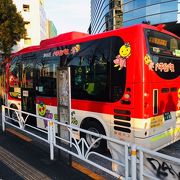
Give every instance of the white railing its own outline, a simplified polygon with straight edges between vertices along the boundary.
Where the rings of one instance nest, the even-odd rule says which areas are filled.
[[[144,147],[137,147],[137,151],[139,152],[139,179],[142,180],[146,178],[148,178],[152,180],[162,179],[169,180],[179,180],[180,178],[180,159],[170,156],[157,152],[143,148]]]
[[[113,138],[98,134],[73,126],[58,122],[54,119],[50,119],[22,111],[17,110],[6,106],[2,106],[2,128],[4,132],[7,124],[43,141],[49,145],[50,149],[50,159],[54,161],[54,147],[68,153],[69,154],[80,159],[93,166],[117,178],[129,180],[130,179],[134,180],[139,179],[141,180],[146,179],[165,179],[169,180],[176,179],[180,179],[180,159],[175,158],[167,155],[150,150],[122,141]],[[111,156],[93,151],[93,145],[102,139],[106,140],[110,149]],[[27,120],[31,117],[35,117],[41,121],[47,121],[47,130],[43,130],[27,124]],[[86,142],[84,138],[77,140],[74,134],[74,130],[92,135],[98,138],[90,145]],[[57,130],[61,128],[62,130],[62,126],[66,134],[68,131],[69,138],[65,137],[61,137],[57,134]],[[17,119],[13,119],[10,115],[10,111],[16,112]]]
[[[130,153],[129,155],[130,149],[130,144],[126,142],[115,139],[102,135],[82,129],[74,126],[61,123],[56,120],[47,118],[22,111],[8,107],[2,105],[2,128],[4,132],[7,124],[41,140],[49,144],[50,148],[50,159],[54,161],[54,148],[57,148],[73,156],[78,158],[95,167],[117,178],[124,179],[128,179],[131,173],[129,171],[130,167]],[[119,147],[124,150],[122,150],[123,154],[119,155],[122,157],[121,160],[103,154],[98,152],[93,151],[93,145],[102,139],[106,140],[110,145]],[[47,131],[35,127],[27,124],[27,120],[31,117],[36,117],[38,121],[48,121]],[[83,133],[87,133],[98,138],[90,145],[86,142],[84,138],[77,140],[75,137],[73,131],[75,130]],[[58,136],[56,130],[61,127],[68,131],[70,136],[69,140],[66,138]],[[13,119],[10,115],[10,110],[16,113],[17,119]],[[112,170],[112,166],[113,166],[116,171]],[[24,118],[24,114],[26,117]]]

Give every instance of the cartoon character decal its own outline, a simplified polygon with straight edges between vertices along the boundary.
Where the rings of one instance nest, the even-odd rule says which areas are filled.
[[[80,45],[78,43],[77,45],[72,47],[71,52],[72,55],[74,55],[80,51]]]
[[[50,110],[48,110],[45,104],[43,104],[45,103],[41,101],[38,105],[38,114],[43,117],[45,117],[49,119],[53,119],[53,113],[50,112]],[[43,118],[45,129],[48,125],[48,121],[44,119]],[[54,119],[58,118],[57,117],[56,113],[55,115],[54,113]]]
[[[158,63],[158,59],[156,56],[157,60],[156,59],[157,63],[154,63],[152,60],[150,55],[148,54],[146,54],[144,58],[144,61],[147,66],[148,64],[149,70],[153,71],[153,68],[156,72],[158,71],[167,73],[168,72],[175,72],[175,65],[173,63],[159,62]]]
[[[113,60],[114,64],[115,64],[114,67],[119,67],[118,71],[119,70],[120,70],[124,67],[126,67],[126,60],[130,57],[131,53],[131,47],[129,43],[125,43],[119,50],[119,55],[117,55],[115,60]]]
[[[53,113],[50,112],[50,110],[46,110],[46,112],[45,117],[49,119],[53,119]],[[44,122],[45,129],[48,125],[48,121],[47,120],[43,120]]]
[[[71,124],[78,125],[78,121],[75,116],[75,111],[72,111],[71,114]]]
[[[180,108],[180,87],[178,90],[178,100],[177,107],[179,111]]]
[[[45,116],[46,112],[46,105],[42,102],[41,101],[38,105],[38,114],[43,117]]]
[[[154,65],[154,63],[151,58],[149,54],[146,54],[144,58],[144,61],[147,66],[148,64],[149,70],[153,71]]]

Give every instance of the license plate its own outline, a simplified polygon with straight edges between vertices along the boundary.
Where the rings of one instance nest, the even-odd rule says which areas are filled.
[[[166,121],[170,119],[172,119],[171,113],[170,112],[166,112],[165,114],[164,112],[164,120]]]

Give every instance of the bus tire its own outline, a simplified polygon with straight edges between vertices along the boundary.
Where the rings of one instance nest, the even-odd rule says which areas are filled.
[[[13,119],[17,120],[15,121],[12,120],[11,119],[12,124],[17,125],[15,126],[19,126],[19,123],[17,122],[15,122],[19,120],[18,119],[16,112],[14,110],[10,110],[10,117]],[[15,106],[12,106],[10,107],[18,110],[19,109]]]
[[[98,134],[106,135],[105,131],[102,125],[99,121],[92,119],[94,120],[89,120],[89,119],[85,122],[84,122],[81,128],[82,128],[88,131],[94,132]],[[100,152],[105,152],[107,149],[107,141],[103,139],[101,140],[100,140],[91,148],[93,151]],[[83,133],[81,132],[80,136],[85,139],[89,146],[97,139],[95,136],[90,135],[86,133]]]

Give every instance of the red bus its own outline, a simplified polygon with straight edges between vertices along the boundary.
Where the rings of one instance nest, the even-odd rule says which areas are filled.
[[[145,24],[140,24],[94,35],[92,35],[76,32],[72,32],[60,35],[54,38],[41,41],[40,45],[26,48],[19,51],[12,56],[8,72],[8,106],[42,116],[57,119],[57,104],[56,77],[57,67],[71,67],[71,93],[72,101],[71,124],[91,131],[138,144],[156,150],[180,139],[180,40],[177,36],[163,29],[163,24],[156,27]],[[88,136],[75,132],[77,137],[84,136],[90,145],[94,140],[94,136]],[[46,128],[46,122],[33,121],[34,125],[40,128]],[[101,140],[94,148],[103,148],[107,143]]]

